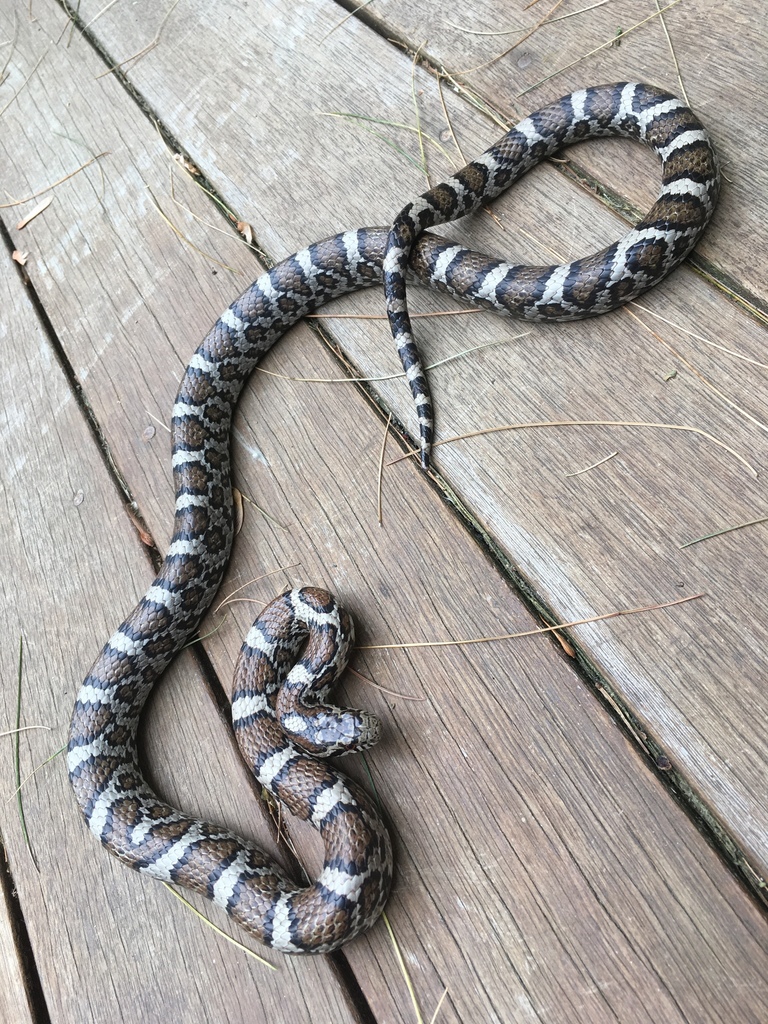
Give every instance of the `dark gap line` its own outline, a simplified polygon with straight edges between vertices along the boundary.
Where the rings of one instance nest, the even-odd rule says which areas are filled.
[[[37,1024],[52,1024],[30,939],[23,910],[15,887],[2,836],[0,836],[0,888],[3,894],[15,948],[22,973],[24,988],[32,1020]]]
[[[378,1019],[374,1013],[353,969],[350,964],[342,948],[329,954],[327,958],[342,990],[347,996],[347,1004],[350,1011],[354,1013],[358,1024],[378,1024]]]
[[[150,535],[138,505],[134,499],[128,484],[113,456],[109,444],[92,407],[33,283],[25,268],[13,261],[28,297],[42,326],[61,370],[71,390],[79,410],[84,418],[99,451],[109,476],[117,490],[122,503],[130,510],[131,517]],[[0,238],[5,246],[10,260],[15,247],[6,224],[0,218]]]

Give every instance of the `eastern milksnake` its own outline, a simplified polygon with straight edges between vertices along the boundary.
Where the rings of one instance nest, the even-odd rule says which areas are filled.
[[[389,835],[373,802],[357,785],[312,755],[356,750],[375,741],[379,725],[370,714],[338,710],[324,703],[327,691],[344,665],[352,638],[352,623],[328,593],[315,589],[292,590],[271,603],[254,624],[242,648],[234,686],[233,717],[239,744],[260,785],[321,831],[326,859],[318,880],[306,888],[292,883],[266,854],[226,830],[189,818],[160,801],[142,778],[136,754],[138,717],[152,686],[181,648],[195,635],[227,568],[233,536],[229,451],[231,419],[239,394],[259,358],[298,320],[331,298],[384,281],[391,326],[418,412],[422,464],[427,467],[434,423],[427,384],[412,335],[405,299],[405,268],[415,279],[471,303],[530,320],[574,319],[606,312],[634,298],[661,279],[690,253],[712,214],[720,187],[717,163],[708,135],[688,108],[672,96],[647,85],[623,83],[580,90],[527,117],[478,159],[404,209],[391,227],[352,230],[306,247],[265,273],[222,315],[191,359],[174,405],[172,438],[176,509],[173,537],[161,571],[136,608],[107,643],[80,689],[71,724],[68,757],[69,778],[91,831],[119,858],[142,872],[195,889],[216,902],[258,940],[284,952],[327,952],[374,924],[387,899],[393,863]],[[599,253],[559,267],[515,267],[421,232],[474,210],[565,144],[610,134],[640,139],[662,157],[662,193],[646,218],[619,241]]]

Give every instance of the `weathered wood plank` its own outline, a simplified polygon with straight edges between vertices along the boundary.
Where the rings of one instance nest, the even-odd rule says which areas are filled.
[[[15,935],[11,920],[11,910],[9,897],[4,886],[0,884],[0,1020],[27,1024],[32,1021],[29,1005],[26,997],[24,979],[24,969],[15,940]]]
[[[553,19],[582,10],[579,16],[562,17],[528,35],[547,13],[542,4],[499,4],[491,0],[475,0],[470,4],[454,5],[416,0],[386,0],[368,7],[366,16],[377,21],[383,35],[407,38],[415,46],[426,39],[425,52],[438,65],[459,74],[463,83],[511,121],[572,90],[600,82],[635,80],[654,82],[679,96],[682,92],[667,38],[658,16],[624,37],[619,45],[605,47],[537,87],[538,82],[654,14],[654,6],[643,8],[630,0],[614,0],[600,7],[571,0],[553,11]],[[768,311],[768,291],[764,269],[763,226],[768,218],[768,168],[763,157],[765,129],[763,111],[768,76],[764,61],[755,58],[768,48],[768,26],[749,3],[712,4],[709,0],[686,0],[663,14],[690,103],[713,134],[725,172],[723,195],[711,228],[696,253],[712,263],[716,274],[732,279],[737,289],[756,298],[764,313]],[[567,154],[575,164],[642,211],[649,207],[658,190],[657,160],[650,154],[628,173],[627,148],[621,142],[587,143]],[[517,41],[522,40],[508,55],[494,61]],[[505,29],[505,35],[490,34]]]
[[[735,959],[725,935],[743,933],[732,910],[720,903],[721,864],[650,778],[614,727],[605,724],[559,656],[527,642],[521,649],[495,645],[411,652],[365,652],[360,671],[390,690],[427,697],[425,702],[405,702],[355,690],[349,701],[374,707],[386,723],[386,742],[371,758],[376,787],[395,826],[399,869],[389,913],[428,1013],[448,986],[447,1020],[510,1020],[525,1006],[533,1020],[645,1020],[660,1016],[726,1019],[731,1008],[713,985],[704,996],[695,990],[710,973],[724,980],[740,961],[763,963],[762,940],[753,933]],[[536,623],[515,608],[506,587],[481,556],[456,537],[449,513],[435,492],[424,493],[415,467],[387,480],[384,527],[374,523],[372,477],[380,433],[348,401],[334,405],[338,428],[329,439],[324,430],[333,387],[258,380],[243,404],[245,440],[267,460],[250,471],[257,499],[287,530],[251,516],[238,543],[238,567],[245,580],[274,564],[302,563],[293,579],[319,579],[350,595],[362,644],[392,640],[476,636],[534,628]],[[410,1018],[392,955],[380,931],[348,949],[348,956],[379,1018],[390,1021],[395,1001],[405,1022]],[[290,338],[266,367],[291,376],[333,377],[335,364],[302,338]],[[684,951],[678,900],[687,908],[699,937]],[[363,466],[349,471],[349,437],[363,452]],[[210,647],[215,664],[226,666],[221,630]],[[702,946],[713,942],[718,951],[702,969]],[[750,911],[751,926],[763,931],[760,914]],[[665,933],[665,955],[650,951]],[[246,629],[246,608],[233,637]],[[624,935],[618,921],[633,920]],[[672,905],[661,892],[676,893]]]
[[[17,637],[24,636],[23,708],[25,724],[48,724],[52,732],[24,732],[21,743],[23,774],[40,764],[64,742],[75,691],[102,641],[114,627],[118,608],[127,607],[145,589],[152,572],[32,306],[6,252],[0,280],[3,347],[2,387],[5,400],[0,416],[5,459],[0,497],[6,528],[0,558],[2,645],[0,652],[0,724],[15,721]],[[36,871],[20,835],[9,760],[4,758],[0,824],[35,960],[28,968],[38,972],[51,1019],[64,1024],[167,1020],[170,1006],[181,1021],[251,1021],[255,1013],[265,1019],[352,1021],[356,1018],[329,962],[282,963],[277,976],[224,943],[158,885],[150,885],[101,852],[79,819],[61,757],[39,771],[24,789],[26,821],[40,871]],[[194,810],[269,843],[272,835],[205,684],[188,655],[171,672],[152,708],[153,727],[144,744],[162,793]],[[19,1013],[2,1014],[2,1021],[23,1021],[23,992],[11,976],[8,991],[0,991],[0,1007],[19,1005]],[[87,187],[79,193],[79,207],[99,219]],[[44,87],[62,82],[54,60]],[[48,245],[48,254],[67,260],[66,248]],[[14,969],[8,952],[1,971]],[[237,974],[237,991],[229,982]]]
[[[743,533],[682,552],[679,544],[723,525],[761,516],[764,488],[711,446],[678,432],[597,430],[503,435],[441,451],[437,465],[472,515],[546,604],[565,622],[621,605],[634,605],[705,590],[713,596],[665,620],[664,630],[616,621],[582,629],[583,652],[662,749],[715,828],[723,828],[745,853],[744,871],[765,874],[768,858],[768,753],[760,717],[763,610],[745,608],[743,593],[758,592],[766,568],[759,533]],[[321,135],[317,114],[338,109],[394,120],[410,119],[409,65],[352,19],[328,37],[336,11],[321,19],[317,5],[274,5],[263,22],[255,22],[248,11],[198,8],[178,12],[174,38],[183,38],[183,61],[172,45],[155,49],[129,76],[240,215],[254,223],[260,242],[274,258],[341,227],[388,219],[405,196],[422,188],[419,175],[386,146],[333,120]],[[648,347],[647,336],[625,314],[582,325],[546,326],[522,345],[486,351],[471,364],[471,388],[463,364],[445,367],[433,375],[441,435],[508,422],[572,419],[688,423],[730,439],[759,469],[761,429],[740,417],[667,350]],[[551,168],[541,168],[499,204],[503,225],[514,224],[514,257],[534,263],[604,244],[623,230],[620,221]],[[730,345],[759,362],[765,349],[765,331],[692,274],[682,271],[643,303],[697,334],[713,320]],[[667,327],[664,334],[729,398],[758,418],[767,396],[759,367],[731,361]],[[384,333],[345,322],[334,324],[334,334],[364,373],[378,376],[397,367]],[[135,20],[117,4],[93,26],[109,52],[119,59],[146,41]],[[437,326],[419,325],[426,354],[434,359],[467,346],[466,319],[451,327],[443,318]],[[509,235],[484,216],[450,231],[494,252],[510,248]],[[455,103],[451,112],[465,150],[476,153],[498,133]],[[258,67],[229,65],[225,80],[218,64],[231,34],[260,48]],[[436,137],[446,128],[432,81],[418,76],[423,126]],[[215,113],[230,107],[233,96],[246,97],[259,111],[249,122],[248,143]],[[375,385],[402,422],[414,424],[408,395],[399,380]],[[518,332],[495,321],[472,319],[472,344],[483,344]],[[622,454],[605,469],[564,482],[565,475],[619,448]],[[362,52],[367,72],[363,82],[358,74]],[[436,177],[448,168],[433,161]]]
[[[436,656],[368,655],[364,669],[394,690],[426,694],[430,703],[413,705],[362,696],[387,716],[388,741],[370,758],[378,789],[395,824],[401,869],[391,915],[426,1007],[434,1006],[445,983],[451,990],[441,1019],[640,1020],[724,1020],[737,999],[739,1019],[758,1021],[765,993],[766,924],[716,856],[652,778],[555,651],[528,642],[519,648],[450,649]],[[360,398],[317,385],[315,403],[304,386],[258,380],[238,422],[238,477],[288,530],[249,514],[230,585],[275,565],[301,560],[301,577],[334,583],[360,616],[362,640],[433,637],[438,627],[451,637],[525,627],[531,623],[500,578],[418,474],[406,466],[388,479],[385,528],[376,526],[371,481],[382,428]],[[166,169],[156,137],[109,82],[90,86],[91,55],[75,43],[71,55],[56,50],[58,83],[78,69],[78,100],[44,85],[23,110],[15,139],[68,111],[89,146],[123,144],[108,166],[103,210],[90,208],[86,190],[57,191],[58,223],[45,217],[25,236],[34,240],[33,277],[153,533],[162,541],[169,525],[168,453],[160,434],[143,441],[149,410],[166,418],[181,367],[203,325],[231,296],[232,283],[192,265],[160,222],[134,210],[143,180],[160,196]],[[380,1020],[411,1020],[412,1014],[383,928],[348,953],[366,995]],[[148,739],[154,775],[189,806],[206,809],[205,780],[169,775],[195,719],[193,697],[175,742],[170,719],[154,721]],[[320,346],[303,330],[269,364],[294,375],[327,376],[338,372]],[[132,577],[107,596],[109,612],[84,632],[82,621],[61,623],[80,638],[82,671],[118,614],[144,586]],[[30,156],[30,145],[7,150],[18,190],[21,176],[46,176],[61,153]],[[236,653],[240,629],[227,624],[208,646],[222,675]],[[228,261],[244,261],[174,208],[174,217],[203,247]],[[130,898],[159,912],[147,881],[130,876],[129,897],[109,897],[117,921]],[[59,245],[68,225],[76,223],[86,242],[79,263],[63,268]],[[306,980],[310,966],[289,964],[289,995],[325,990],[320,979]],[[138,919],[120,925],[119,943],[133,955],[148,924]],[[108,864],[111,885],[127,874],[97,853],[82,836],[83,852]],[[151,1012],[173,996],[153,979]],[[202,1012],[215,1013],[203,980],[194,995]],[[152,924],[156,956],[169,938]],[[94,916],[108,896],[93,889]],[[343,1019],[312,1007],[311,1019]],[[235,809],[216,815],[238,825]],[[96,529],[81,544],[90,552]],[[119,544],[132,549],[123,527]],[[365,44],[381,60],[375,39]],[[350,460],[350,436],[360,456]],[[165,746],[169,765],[156,761]],[[99,109],[97,123],[84,112]]]

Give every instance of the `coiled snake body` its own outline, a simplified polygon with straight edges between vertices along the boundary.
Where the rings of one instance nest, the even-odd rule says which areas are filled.
[[[146,874],[188,886],[211,898],[261,942],[287,953],[325,952],[336,948],[375,922],[387,899],[392,871],[390,837],[374,804],[358,786],[314,756],[360,749],[378,738],[378,722],[363,712],[342,711],[323,702],[345,660],[352,637],[351,621],[325,590],[292,590],[274,601],[254,624],[242,648],[234,687],[233,716],[239,743],[260,784],[321,832],[325,845],[324,869],[314,884],[303,888],[288,880],[268,856],[230,832],[182,814],[159,800],[141,776],[136,750],[137,721],[149,691],[178,651],[193,637],[224,575],[233,539],[229,449],[231,419],[239,394],[257,361],[290,326],[331,298],[384,281],[391,326],[418,411],[422,463],[427,466],[434,425],[427,383],[412,336],[405,298],[405,275],[471,303],[530,320],[575,319],[602,313],[634,298],[662,278],[689,254],[712,214],[719,188],[718,166],[707,134],[690,110],[677,99],[648,85],[624,83],[581,90],[524,119],[490,150],[402,211],[392,227],[352,230],[306,247],[264,274],[226,310],[190,360],[173,409],[173,461],[176,507],[173,537],[161,571],[139,604],[106,644],[79,691],[70,729],[68,768],[73,789],[91,831],[124,862]],[[595,255],[556,267],[511,266],[421,231],[464,215],[505,189],[530,168],[568,143],[609,134],[639,139],[657,152],[662,162],[662,192],[646,218],[619,241]]]

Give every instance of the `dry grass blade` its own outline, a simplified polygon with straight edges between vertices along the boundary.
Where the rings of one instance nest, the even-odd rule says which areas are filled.
[[[431,135],[424,132],[420,127],[401,122],[397,122],[366,115],[340,111],[321,111],[318,116],[343,118],[354,121],[394,128],[419,134],[421,140],[426,140],[448,160],[452,160],[451,156],[438,140]],[[416,160],[385,136],[370,129],[371,134],[383,141],[413,165],[425,173],[425,165]]]
[[[21,792],[20,749],[21,719],[22,693],[23,665],[23,655],[24,651],[23,636],[19,636],[19,643],[16,717],[15,728],[14,757],[14,768],[16,791],[17,809],[23,838],[33,863],[39,873],[40,869],[30,841],[26,823]]]
[[[160,419],[148,410],[145,410],[146,414],[161,426],[165,430],[170,434],[172,429],[165,423]]]
[[[269,514],[264,508],[259,505],[250,497],[245,493],[241,491],[243,500],[251,505],[269,522],[274,526],[284,531],[288,529],[288,527]]]
[[[706,540],[712,539],[726,534],[752,526],[762,524],[768,522],[768,516],[756,519],[731,526],[697,538],[679,545],[680,549],[686,548]]]
[[[600,51],[613,45],[617,37],[612,37],[587,53],[581,56],[529,86],[517,94],[517,99],[533,90],[584,60]],[[641,21],[634,24],[622,32],[622,40],[630,33],[641,27],[678,4],[682,0],[671,0],[673,1]]]
[[[640,309],[676,329],[728,354],[768,370],[768,365],[758,362],[710,341],[702,336],[672,323],[646,307],[636,302],[632,302],[627,306],[622,307],[621,311],[623,315],[631,317],[659,343],[665,347],[671,353],[710,390],[742,417],[748,420],[761,429],[768,431],[768,426],[748,412],[736,403],[706,377],[674,347],[670,343],[641,320],[629,307]],[[562,255],[548,249],[559,263],[564,259]]]
[[[381,141],[395,152],[406,161],[416,168],[422,173],[426,173],[426,168],[399,146],[390,139],[381,133],[374,130],[364,123],[361,126],[364,131]],[[347,114],[342,112],[320,112],[320,116],[341,117],[355,120],[363,122],[370,122],[379,123],[377,119],[371,118],[361,115]],[[402,125],[403,127],[413,131],[413,126]]]
[[[419,145],[421,163],[423,167],[428,189],[432,187],[430,179],[429,171],[424,143],[424,138],[421,125],[421,119],[416,90],[416,70],[421,51],[424,44],[421,44],[414,54],[412,62],[411,75],[411,92],[416,124],[415,124]]]
[[[456,94],[465,98],[471,105],[505,132],[509,130],[511,122],[501,116],[477,93],[466,86],[450,73],[443,68],[441,72],[443,78],[449,82]]]
[[[521,30],[518,26],[504,30],[483,30],[473,29],[448,21],[444,21],[443,25],[465,35],[470,35],[482,37],[497,37],[515,34]]]
[[[55,188],[76,175],[101,158],[110,154],[106,151],[96,155],[71,172],[49,185],[21,199],[15,200],[0,205],[0,209],[4,209],[24,204]]]
[[[283,811],[283,805],[269,789],[261,788],[261,798],[266,806],[267,812],[275,827],[276,832],[275,841],[278,846],[283,845],[287,848],[298,865],[306,885],[310,885],[312,880],[302,862],[295,845],[288,831],[284,828]]]
[[[429,1024],[435,1024],[440,1010],[448,994],[448,987],[446,987],[437,1003],[434,1011],[430,1019]]]
[[[697,267],[697,270],[703,278],[727,295],[736,303],[746,310],[763,324],[768,326],[768,315],[747,298],[738,292],[733,290],[716,276]]]
[[[15,736],[19,733],[28,731],[41,730],[51,731],[50,726],[40,725],[31,725],[29,726],[18,727],[13,729],[0,732],[0,738],[11,736]]]
[[[38,765],[22,780],[17,788],[11,795],[8,800],[12,799],[37,772],[66,751],[68,744],[65,744],[57,750]],[[28,728],[42,728],[49,729],[49,727],[43,726],[34,726]]]
[[[184,645],[182,649],[190,648],[200,643],[214,635],[221,629],[224,624],[224,620],[223,619],[205,634],[200,634]]]
[[[484,637],[478,637],[461,640],[427,641],[397,643],[376,645],[362,645],[357,649],[376,650],[429,648],[469,645],[517,639],[540,635],[620,617],[665,609],[705,597],[705,593],[701,593],[667,602],[628,609],[621,609],[583,619],[515,633]]]
[[[745,458],[712,434],[702,429],[686,425],[640,421],[614,421],[592,420],[572,421],[544,421],[502,425],[469,432],[435,442],[433,448],[458,441],[500,432],[533,429],[573,427],[609,427],[661,429],[687,432],[699,435],[726,451],[741,463],[755,479],[759,474]],[[406,453],[391,461],[390,465],[419,454],[420,449],[412,449]]]
[[[274,971],[278,971],[278,968],[235,939],[230,936],[201,913],[187,900],[170,885],[163,880],[162,883],[170,893],[188,908],[201,920],[209,927],[220,936],[263,965]]]
[[[679,64],[676,55],[668,29],[660,7],[659,0],[655,0],[655,5],[660,18],[660,22],[668,44],[672,60],[674,64],[680,88],[681,94],[686,104],[690,107],[690,102],[683,82]]]
[[[648,756],[652,756],[647,743],[647,735],[638,731],[624,708],[623,709],[605,687],[601,685],[597,685],[596,690],[611,708],[622,725],[630,734],[641,749],[645,751]]]
[[[447,26],[468,35],[488,37],[495,37],[514,34],[520,30],[518,28],[496,31],[477,30],[468,28],[449,22],[444,22]],[[547,24],[552,24],[573,17],[578,16],[605,5],[612,0],[597,0],[597,2],[593,3],[586,7],[557,16],[548,18]],[[534,5],[530,4],[525,9]]]
[[[392,412],[390,412],[385,426],[380,455],[377,474],[377,519],[380,526],[383,524],[383,513],[382,500],[383,480],[384,462],[387,442],[389,435],[389,430],[392,420]]]
[[[202,184],[199,179],[200,172],[184,153],[175,151],[169,146],[158,121],[154,120],[154,124],[161,142],[165,147],[170,157],[170,193],[175,204],[208,229],[217,231],[231,238],[231,232],[207,221],[177,199],[173,179],[173,170],[179,168],[183,170],[188,178],[194,182],[195,186],[214,202],[236,228],[238,232],[238,240],[254,252],[265,265],[269,263],[267,255],[253,242],[252,238],[245,238],[240,228],[241,222],[237,215],[231,210],[221,198]]]
[[[462,166],[466,164],[467,162],[453,128],[453,124],[449,115],[444,95],[443,82],[446,77],[444,74],[439,74],[437,78],[438,89],[438,93],[446,123],[452,139],[461,159]]]
[[[187,177],[192,178],[198,188],[214,199],[232,223],[237,229],[237,238],[239,242],[247,247],[260,258],[264,259],[264,252],[253,242],[252,237],[247,239],[237,226],[240,223],[232,212],[208,190],[204,188],[184,164],[174,158],[181,154],[172,154],[172,158],[169,173],[170,195],[175,205],[207,229],[224,235],[231,240],[233,236],[231,230],[206,220],[177,198],[173,176],[174,168],[182,167],[186,173]]]
[[[99,160],[100,156],[109,154],[95,154],[92,148],[80,139],[73,138],[67,135],[60,133],[55,133],[59,136],[74,144],[86,149],[89,153],[92,160],[96,162],[95,166],[99,174],[101,187],[97,199],[99,203],[103,202],[106,191],[106,180],[103,168]]]
[[[117,0],[110,0],[83,28],[83,32],[88,29],[114,5],[119,1]]]
[[[430,371],[448,364],[454,361],[468,356],[480,351],[487,349],[505,345],[515,341],[520,340],[532,334],[532,331],[527,331],[512,336],[508,338],[503,338],[496,341],[485,343],[465,349],[459,352],[443,358],[428,365],[426,369]]]
[[[420,1010],[414,987],[405,963],[400,947],[388,918],[386,912],[382,912],[382,919],[387,929],[401,973],[403,977],[411,999],[415,1014],[416,1024],[424,1024],[424,1020]]]
[[[56,41],[56,45],[59,45],[69,29],[69,38],[67,42],[67,49],[71,44],[73,35],[79,16],[81,4],[81,0],[78,0],[74,9],[69,1],[65,7],[65,12],[67,15],[67,19]]]
[[[597,2],[593,3],[586,7],[560,15],[555,18],[550,19],[550,24],[583,14],[605,5],[612,0],[597,0]]]

